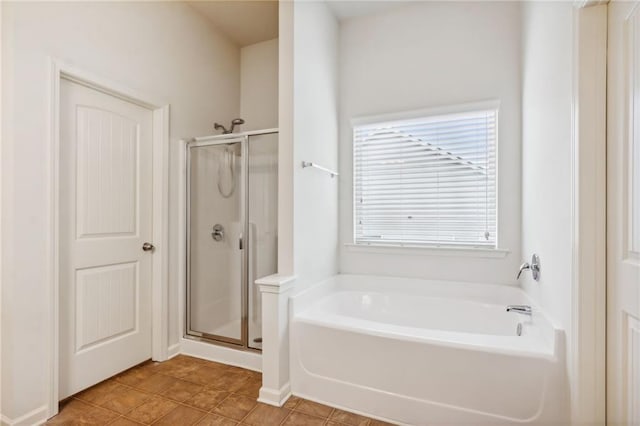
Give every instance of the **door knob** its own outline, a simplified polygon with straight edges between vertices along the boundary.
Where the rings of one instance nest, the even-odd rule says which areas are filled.
[[[142,245],[142,250],[145,251],[152,251],[156,248],[155,247],[152,243],[146,242]]]

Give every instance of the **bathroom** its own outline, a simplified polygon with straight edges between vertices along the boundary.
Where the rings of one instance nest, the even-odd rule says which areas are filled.
[[[639,424],[640,411],[640,139],[635,138],[637,60],[640,55],[639,16],[635,1],[266,1],[84,2],[1,2],[0,278],[0,423],[8,425],[59,424],[408,424]]]

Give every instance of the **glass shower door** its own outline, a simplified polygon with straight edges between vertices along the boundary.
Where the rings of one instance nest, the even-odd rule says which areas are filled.
[[[248,347],[255,349],[262,349],[261,295],[254,280],[277,273],[278,224],[277,220],[278,190],[278,133],[266,133],[264,134],[253,134],[248,136],[248,233],[249,237],[248,254],[248,301],[249,307],[248,314]]]
[[[246,341],[244,319],[246,292],[244,282],[246,273],[244,248],[246,199],[245,144],[245,138],[233,138],[222,141],[189,143],[187,151],[187,204],[188,208],[187,251],[187,334],[239,345]]]

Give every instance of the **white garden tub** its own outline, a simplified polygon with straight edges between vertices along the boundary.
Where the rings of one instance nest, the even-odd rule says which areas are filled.
[[[443,282],[371,276],[338,275],[291,298],[290,346],[291,350],[291,385],[293,394],[313,400],[397,423],[418,425],[435,424],[536,424],[564,422],[566,414],[563,332],[553,326],[540,311],[534,308],[533,317],[506,312],[506,304],[532,304],[520,289],[506,286]]]

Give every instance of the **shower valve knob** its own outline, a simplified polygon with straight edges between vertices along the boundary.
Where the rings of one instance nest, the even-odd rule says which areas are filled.
[[[212,237],[215,241],[222,241],[224,237],[224,229],[222,225],[218,224],[217,224],[213,226],[212,235],[211,233]]]

